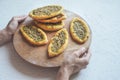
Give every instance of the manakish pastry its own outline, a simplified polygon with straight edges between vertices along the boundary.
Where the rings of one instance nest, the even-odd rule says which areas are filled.
[[[66,29],[64,28],[60,30],[54,35],[54,36],[51,40],[48,46],[48,56],[50,57],[54,57],[62,53],[66,48],[68,44],[68,33]]]
[[[72,37],[75,41],[79,43],[83,43],[88,39],[90,32],[88,26],[86,22],[79,18],[74,18],[71,23],[70,26],[70,32]]]
[[[44,23],[57,23],[65,19],[66,19],[66,15],[64,13],[60,13],[60,14],[51,18],[43,19],[36,19],[36,21]]]
[[[56,31],[62,29],[64,25],[65,25],[63,21],[56,23],[42,23],[35,21],[34,22],[37,26],[38,27],[39,27],[44,30],[47,31]]]
[[[29,14],[29,16],[36,20],[37,18],[37,20],[41,19],[45,19],[53,17],[59,15],[61,12],[62,14],[63,8],[64,7],[57,5],[49,5],[47,6],[46,6],[32,10]]]
[[[48,40],[47,41],[47,37],[45,33],[46,32],[44,32],[40,29],[34,26],[30,25],[21,25],[21,26],[20,30],[23,36],[30,44],[35,45],[42,45],[47,44]]]

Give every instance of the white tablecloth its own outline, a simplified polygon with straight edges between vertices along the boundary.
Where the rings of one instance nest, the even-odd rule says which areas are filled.
[[[11,18],[13,16],[25,14],[28,14],[32,9],[46,5],[51,4],[57,4],[62,5],[65,9],[69,10],[78,14],[86,20],[90,26],[90,27],[92,31],[92,42],[91,47],[92,57],[90,61],[90,63],[86,69],[81,71],[81,72],[71,77],[71,80],[120,80],[120,31],[120,1],[118,0],[0,0],[0,29],[3,29],[7,24]],[[0,47],[0,80],[55,80],[56,75],[58,68],[45,68],[37,67],[25,61],[20,57],[18,56],[13,47],[12,42],[8,44]]]

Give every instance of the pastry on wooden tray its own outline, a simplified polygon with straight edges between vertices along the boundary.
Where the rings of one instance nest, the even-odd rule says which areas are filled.
[[[57,23],[65,19],[66,19],[66,17],[64,13],[60,13],[60,14],[51,18],[43,19],[36,19],[36,21],[44,23]]]
[[[63,7],[59,5],[50,5],[46,6],[32,10],[29,14],[30,16],[31,17],[36,20],[36,19],[40,20],[38,19],[45,19],[53,17],[58,15],[63,11]]]
[[[90,32],[88,26],[86,22],[79,18],[73,18],[73,19],[70,25],[70,32],[73,39],[74,40],[79,43],[83,43],[86,42],[86,41],[88,38],[90,34]]]
[[[62,29],[64,25],[65,25],[63,21],[56,23],[43,23],[35,21],[34,22],[37,26],[38,27],[39,27],[44,30],[47,31],[56,31]]]
[[[21,25],[20,30],[23,36],[30,44],[35,45],[42,45],[47,44],[48,40],[47,39],[46,33],[40,29],[34,26],[30,25]]]
[[[64,28],[60,30],[56,32],[56,33],[52,39],[51,40],[48,46],[48,56],[50,57],[54,57],[62,53],[66,48],[68,44],[68,33],[66,29]]]

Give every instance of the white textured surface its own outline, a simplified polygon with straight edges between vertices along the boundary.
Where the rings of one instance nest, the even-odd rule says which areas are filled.
[[[70,79],[73,80],[120,80],[120,48],[120,8],[120,1],[118,0],[0,0],[0,29],[3,29],[7,24],[11,17],[16,15],[27,14],[32,9],[42,6],[50,4],[59,4],[63,6],[64,8],[74,12],[78,14],[86,20],[90,26],[92,30],[92,35],[93,35],[91,48],[92,52],[92,57],[88,66],[87,69],[83,70],[79,73],[75,75]],[[26,62],[22,59],[16,54],[12,45],[12,43],[11,43],[4,46],[0,47],[0,80],[55,80],[56,74],[58,69],[56,68],[43,68],[34,66]]]

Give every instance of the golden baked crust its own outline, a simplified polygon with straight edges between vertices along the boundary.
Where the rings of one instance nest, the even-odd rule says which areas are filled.
[[[66,29],[64,28],[60,30],[54,35],[54,36],[51,40],[48,46],[48,56],[50,57],[54,57],[62,53],[66,48],[68,44],[68,33]]]
[[[32,10],[29,14],[29,16],[33,18],[34,19],[45,19],[53,17],[59,14],[63,11],[63,7],[59,5],[49,5],[47,6],[46,6]]]
[[[40,29],[34,26],[30,25],[21,25],[20,30],[23,36],[30,44],[35,45],[42,45],[47,44],[48,40],[47,41],[47,37],[45,33],[46,32],[44,32]]]
[[[36,19],[36,21],[44,23],[56,23],[61,21],[65,19],[66,19],[66,15],[64,13],[60,13],[60,14],[51,18],[45,19]]]
[[[90,34],[90,32],[88,26],[86,22],[79,18],[73,18],[73,19],[70,25],[70,32],[72,37],[76,42],[80,43],[84,43],[88,38]]]
[[[42,23],[35,21],[34,22],[35,24],[42,29],[46,31],[56,31],[62,29],[64,25],[64,22],[63,21],[56,23]]]

